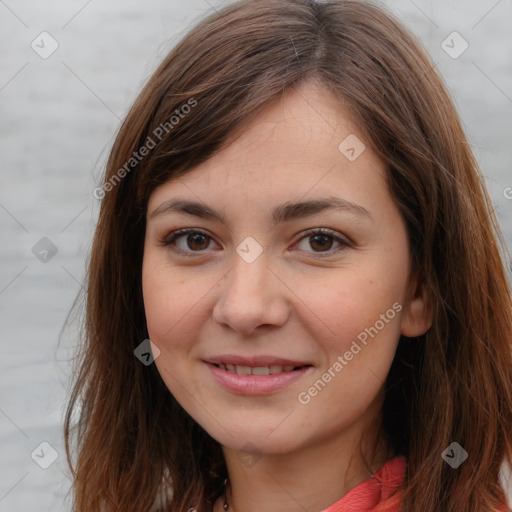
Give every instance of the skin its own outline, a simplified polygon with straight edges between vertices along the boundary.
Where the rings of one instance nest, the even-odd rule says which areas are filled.
[[[424,288],[411,271],[408,240],[404,221],[385,183],[386,167],[368,145],[359,157],[350,162],[337,147],[351,133],[365,140],[340,100],[316,82],[305,82],[252,120],[216,155],[181,178],[171,180],[156,188],[149,199],[143,268],[143,290],[149,337],[161,352],[155,363],[169,390],[186,410],[223,448],[231,483],[228,495],[231,511],[322,511],[370,476],[358,450],[359,442],[368,458],[370,443],[377,442],[379,447],[372,461],[376,470],[393,455],[371,423],[381,412],[384,380],[392,362],[400,335],[417,336],[429,329],[432,319]],[[283,389],[263,396],[245,396],[225,390],[212,376],[203,360],[215,354],[275,355],[309,362],[313,367],[297,381]],[[369,217],[345,210],[329,210],[275,224],[269,216],[273,208],[284,203],[329,197],[342,198],[366,209]],[[368,342],[328,384],[305,404],[298,401],[298,394],[308,390],[346,352],[364,329],[374,325],[396,302],[403,307]],[[204,203],[224,216],[225,222],[170,211],[151,216],[162,203],[177,197]],[[235,251],[247,236],[253,237],[264,251],[250,264]],[[183,236],[175,242],[181,255],[161,243],[180,228],[197,228],[211,237]],[[318,239],[306,231],[326,227],[350,245],[341,245],[334,238]],[[213,510],[223,510],[220,498]]]

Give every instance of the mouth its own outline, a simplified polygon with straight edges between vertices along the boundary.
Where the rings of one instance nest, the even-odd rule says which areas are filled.
[[[227,391],[239,395],[266,395],[276,393],[290,386],[305,375],[311,374],[314,370],[313,365],[297,361],[272,357],[253,357],[220,356],[216,358],[203,361],[216,381]]]

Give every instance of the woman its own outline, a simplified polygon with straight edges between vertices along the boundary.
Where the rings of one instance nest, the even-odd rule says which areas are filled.
[[[257,510],[479,512],[508,510],[498,476],[503,461],[512,462],[512,313],[510,292],[499,249],[500,236],[489,198],[451,100],[424,50],[399,21],[379,7],[361,1],[245,0],[228,6],[202,21],[172,50],[141,92],[122,126],[111,151],[101,192],[103,199],[90,262],[85,332],[79,369],[66,420],[66,440],[71,442],[73,410],[82,406],[75,433],[77,442],[74,488],[75,510],[253,511]]]

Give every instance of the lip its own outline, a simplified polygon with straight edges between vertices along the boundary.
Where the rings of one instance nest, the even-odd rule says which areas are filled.
[[[213,362],[203,361],[216,381],[225,389],[230,392],[241,395],[258,396],[271,394],[279,391],[294,383],[305,375],[313,370],[313,366],[310,365],[304,366],[296,370],[269,375],[243,375],[227,371],[214,365]],[[236,359],[224,360],[220,361],[229,364],[235,364],[249,366],[268,366],[272,364],[301,366],[301,364],[296,364],[292,361],[281,359],[272,358],[271,362],[263,364],[262,361],[267,359],[257,358],[257,364],[248,364],[247,359],[243,358],[236,358],[237,363],[233,362]],[[285,361],[285,363],[277,362],[275,361]]]

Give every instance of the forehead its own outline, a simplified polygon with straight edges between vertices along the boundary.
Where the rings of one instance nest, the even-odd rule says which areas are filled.
[[[290,90],[279,100],[233,134],[221,150],[204,163],[175,180],[170,180],[156,189],[151,196],[148,208],[149,212],[173,194],[211,204],[221,205],[225,208],[247,206],[257,203],[278,202],[335,195],[353,202],[376,202],[379,195],[387,194],[385,179],[385,165],[371,149],[363,134],[351,117],[348,109],[344,107],[341,99],[334,96],[329,90],[314,83],[304,83],[300,87]]]

